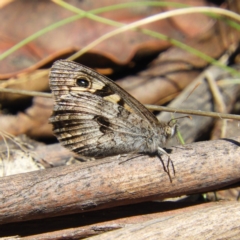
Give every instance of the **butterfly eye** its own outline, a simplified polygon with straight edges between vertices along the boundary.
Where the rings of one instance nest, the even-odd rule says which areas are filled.
[[[83,78],[78,78],[77,80],[76,78],[76,83],[79,87],[83,87],[86,88],[90,85],[89,81]]]

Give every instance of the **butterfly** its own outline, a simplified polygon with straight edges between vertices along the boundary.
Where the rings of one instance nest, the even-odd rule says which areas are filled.
[[[177,123],[172,121],[166,122],[161,122],[145,107],[133,97],[110,79],[83,65],[71,61],[63,60],[58,60],[53,65],[50,72],[49,83],[55,103],[52,115],[49,122],[53,124],[53,131],[62,145],[81,156],[95,159],[110,156],[129,153],[139,153],[153,155],[157,155],[161,160],[161,155],[165,154],[169,157],[168,164],[171,159],[163,147],[167,140],[175,135],[177,130]],[[167,172],[166,168],[163,169]]]

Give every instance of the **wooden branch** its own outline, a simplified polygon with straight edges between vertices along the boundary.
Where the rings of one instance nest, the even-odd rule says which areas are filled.
[[[207,206],[200,210],[199,209],[169,217],[163,217],[137,224],[118,230],[113,231],[89,238],[93,240],[112,239],[129,239],[129,235],[132,239],[136,239],[140,240],[145,239],[238,239],[240,234],[239,224],[240,220],[240,204],[236,202],[227,202],[223,203]]]
[[[174,162],[176,171],[176,175],[173,179],[173,183],[170,183],[167,175],[164,171],[160,161],[157,157],[137,156],[126,162],[118,164],[127,158],[117,156],[97,161],[61,167],[5,177],[0,180],[0,200],[1,204],[0,215],[0,224],[12,222],[31,220],[95,210],[144,201],[209,191],[223,187],[239,181],[240,179],[239,165],[240,157],[239,138],[218,140],[214,141],[196,143],[186,146],[188,148],[174,148],[171,154],[171,158]]]

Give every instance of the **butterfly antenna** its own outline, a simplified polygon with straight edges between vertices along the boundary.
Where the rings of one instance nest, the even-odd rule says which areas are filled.
[[[184,116],[176,118],[171,119],[168,123],[169,125],[170,123],[182,118],[187,118],[192,119],[192,117],[188,115],[186,116]]]

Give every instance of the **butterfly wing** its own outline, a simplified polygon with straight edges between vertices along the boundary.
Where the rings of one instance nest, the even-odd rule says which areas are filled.
[[[50,73],[50,86],[55,100],[55,104],[52,116],[50,120],[54,127],[54,132],[62,144],[81,155],[92,157],[101,157],[131,152],[135,151],[142,152],[148,152],[155,134],[153,130],[154,126],[158,121],[154,115],[135,99],[109,79],[90,69],[82,65],[69,61],[61,60],[54,63]]]

